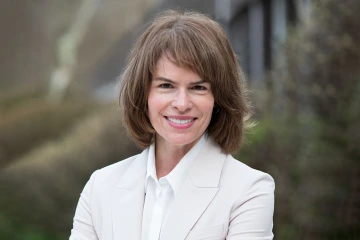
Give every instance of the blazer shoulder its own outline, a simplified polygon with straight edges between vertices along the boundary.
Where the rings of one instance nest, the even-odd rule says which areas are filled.
[[[139,155],[138,153],[137,155],[135,155],[120,161],[112,164],[100,169],[96,170],[92,175],[94,178],[94,184],[97,186],[101,186],[101,187],[105,185],[109,186],[117,183],[134,161]]]
[[[108,175],[119,170],[128,168],[131,164],[140,154],[136,154],[138,155],[134,155],[127,158],[119,161],[110,165],[104,167],[100,169],[96,170],[98,176],[99,175]]]
[[[274,180],[270,175],[252,168],[228,155],[224,165],[224,171],[227,181],[223,183],[225,186],[230,186],[230,191],[231,205],[230,217],[228,234],[226,239],[273,239],[272,227],[273,225],[274,201]]]
[[[225,161],[224,167],[223,169],[224,177],[227,178],[234,183],[239,186],[241,186],[246,190],[258,188],[265,190],[266,189],[273,192],[275,187],[275,183],[273,178],[267,173],[252,168],[238,160],[234,158],[230,155],[228,155]],[[238,185],[238,183],[242,183],[240,184]]]

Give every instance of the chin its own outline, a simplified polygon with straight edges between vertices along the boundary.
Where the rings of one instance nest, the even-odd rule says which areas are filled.
[[[181,136],[169,138],[170,139],[166,140],[165,141],[170,143],[176,145],[182,146],[192,144],[199,140],[202,135],[198,136],[200,137],[193,137]]]

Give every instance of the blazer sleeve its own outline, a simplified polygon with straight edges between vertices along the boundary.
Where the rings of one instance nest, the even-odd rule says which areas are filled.
[[[85,186],[82,192],[78,203],[73,221],[73,226],[69,240],[98,240],[98,238],[93,225],[91,210],[91,201],[92,191],[94,183],[96,172],[94,172]]]
[[[226,239],[229,240],[269,240],[273,239],[272,227],[273,227],[274,197],[274,190],[275,186],[273,178],[269,175],[261,172],[257,178],[253,180],[246,192],[241,194],[241,195],[235,202],[230,217],[229,230]]]

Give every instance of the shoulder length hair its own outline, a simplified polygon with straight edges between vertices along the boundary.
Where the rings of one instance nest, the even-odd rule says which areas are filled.
[[[247,91],[244,74],[223,28],[216,22],[203,14],[188,11],[182,12],[170,10],[162,13],[152,21],[137,41],[130,55],[128,63],[120,79],[120,89],[119,102],[122,110],[123,122],[130,136],[140,147],[146,148],[153,142],[155,131],[151,124],[147,115],[147,106],[149,89],[155,69],[156,63],[162,54],[167,54],[171,56],[170,60],[179,66],[187,68],[195,72],[206,81],[210,82],[215,101],[215,105],[211,121],[207,129],[208,136],[212,137],[219,145],[224,153],[232,153],[238,149],[242,141],[246,121],[249,117],[251,112],[250,104],[247,98]]]

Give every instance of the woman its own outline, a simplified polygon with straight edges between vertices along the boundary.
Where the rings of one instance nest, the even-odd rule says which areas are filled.
[[[145,149],[142,153],[94,172],[82,193],[77,207],[70,239],[86,240],[91,239],[111,240],[116,239],[136,240],[233,239],[273,239],[272,222],[274,202],[274,181],[269,175],[253,169],[234,159],[230,154],[237,150],[242,140],[245,121],[249,117],[250,111],[245,89],[244,76],[224,31],[218,23],[199,13],[167,11],[155,19],[138,40],[130,56],[130,61],[122,76],[120,98],[126,129],[137,144]]]

